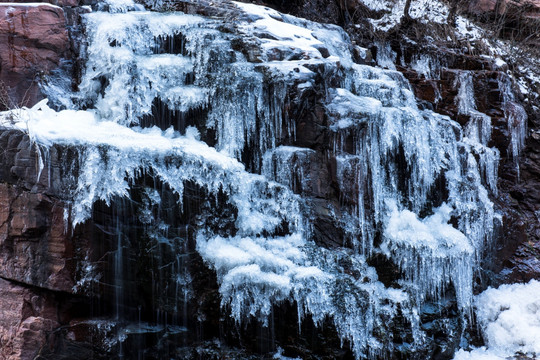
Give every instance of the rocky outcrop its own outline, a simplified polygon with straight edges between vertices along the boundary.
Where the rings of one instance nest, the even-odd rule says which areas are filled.
[[[478,0],[471,1],[467,10],[471,14],[493,27],[499,36],[516,41],[524,42],[531,46],[538,46],[540,43],[540,37],[538,34],[538,28],[540,24],[540,1],[536,0],[527,0],[523,1],[509,0]]]
[[[42,3],[49,4],[57,6],[64,8],[65,7],[75,7],[81,5],[82,5],[80,0],[42,0],[38,1],[28,0],[8,0],[3,2],[12,3]]]
[[[48,4],[22,4],[18,3],[8,4],[3,3],[0,7],[0,108],[23,106],[31,106],[43,97],[38,86],[39,80],[60,65],[60,60],[68,55],[69,43],[65,17],[62,8]]]
[[[40,193],[32,193],[15,186],[0,183],[0,223],[0,273],[2,277],[19,282],[52,290],[71,292],[73,285],[73,244],[64,225],[64,207],[61,202]]]
[[[0,137],[1,159],[0,182],[0,294],[0,358],[8,360],[33,359],[51,343],[54,331],[61,323],[61,317],[67,314],[62,298],[73,292],[75,259],[73,242],[64,224],[64,202],[46,194],[50,182],[43,176],[41,182],[36,180],[42,172],[39,153],[26,136],[16,131],[4,131]],[[32,105],[43,97],[38,86],[40,79],[58,67],[62,58],[68,56],[69,45],[64,12],[61,8],[47,4],[4,4],[0,5],[0,109]]]
[[[519,166],[520,170],[519,177],[509,175],[513,173],[506,168],[498,184],[503,192],[501,199],[513,220],[506,223],[504,236],[506,244],[500,247],[500,251],[505,252],[505,256],[501,257],[502,263],[499,280],[506,283],[527,282],[532,279],[540,279],[540,158],[540,138],[538,126],[534,126],[527,141],[527,145],[520,160]],[[508,246],[508,242],[514,236],[508,236],[508,232],[512,235],[521,232],[521,241],[514,242],[513,246]],[[531,120],[531,124],[536,123]],[[539,119],[536,115],[535,120]]]
[[[7,360],[35,359],[41,349],[49,340],[54,329],[58,327],[57,309],[52,296],[45,296],[37,290],[8,281],[0,278],[0,318],[0,358]]]
[[[38,154],[27,137],[16,131],[4,131],[0,138],[2,153],[2,165],[0,189],[0,294],[0,358],[8,360],[34,359],[44,346],[50,343],[54,330],[60,325],[59,312],[62,297],[73,292],[74,278],[74,245],[64,225],[64,204],[58,199],[48,196],[44,192],[32,191],[24,185],[30,185],[36,190],[36,179],[39,172]]]
[[[479,14],[484,13],[496,13],[500,15],[506,14],[517,9],[524,13],[525,16],[536,17],[540,11],[540,1],[536,0],[527,0],[523,1],[509,0],[477,0],[469,2],[469,9],[471,12]]]

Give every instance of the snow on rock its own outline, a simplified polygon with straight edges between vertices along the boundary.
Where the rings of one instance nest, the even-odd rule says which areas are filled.
[[[481,325],[483,333],[486,339],[488,348],[507,353],[520,351],[527,354],[540,353],[540,308],[540,281],[532,280],[527,284],[521,284],[503,285],[497,289],[488,289],[477,297],[475,303],[477,318]]]
[[[331,127],[334,130],[344,129],[359,123],[365,122],[370,119],[378,115],[382,110],[382,103],[377,99],[370,97],[361,97],[357,96],[345,89],[331,89],[330,97],[332,97],[332,101],[326,106],[329,116],[335,120]]]
[[[248,34],[258,34],[263,44],[263,48],[267,53],[274,49],[287,52],[292,50],[295,54],[300,50],[300,57],[306,59],[326,59],[330,61],[344,61],[349,65],[351,61],[351,56],[347,42],[348,36],[340,27],[334,25],[320,24],[280,13],[270,8],[238,2],[232,2],[250,16],[252,21],[247,24],[240,24],[240,30]]]
[[[517,284],[501,285],[498,289],[490,288],[475,297],[475,312],[486,343],[486,347],[476,348],[470,351],[460,350],[453,360],[483,359],[490,360],[506,359],[519,353],[524,355],[533,357],[540,353],[540,281],[532,280],[526,284]]]
[[[416,287],[419,300],[424,296],[439,298],[448,283],[453,282],[457,293],[458,305],[463,308],[470,308],[472,297],[472,265],[474,258],[474,249],[468,238],[461,232],[448,224],[452,210],[446,203],[434,210],[433,215],[421,220],[413,212],[406,210],[398,211],[396,204],[391,204],[392,211],[384,232],[384,240],[381,246],[382,251],[394,260],[406,274],[407,279]]]
[[[375,0],[361,0],[362,3],[372,10],[383,12],[383,16],[379,18],[370,20],[375,29],[383,31],[388,31],[396,27],[403,18],[406,0],[385,0],[381,1]],[[425,24],[433,23],[442,24],[446,24],[448,19],[449,11],[448,5],[442,1],[434,0],[412,0],[408,14],[413,18]],[[456,28],[458,37],[471,41],[483,38],[484,31],[465,18],[457,15],[456,20]]]
[[[310,314],[314,322],[320,326],[327,317],[332,319],[342,340],[349,340],[358,359],[367,354],[372,355],[385,353],[393,345],[386,339],[377,340],[372,336],[374,329],[384,326],[385,319],[395,317],[399,308],[407,308],[410,303],[407,293],[396,289],[387,289],[379,282],[374,269],[367,266],[365,258],[345,250],[332,251],[317,247],[306,241],[298,234],[285,237],[266,238],[242,237],[226,238],[219,237],[209,237],[202,233],[197,237],[197,249],[201,254],[216,270],[222,296],[222,306],[230,308],[233,318],[240,323],[252,316],[266,324],[274,304],[284,301],[296,300],[300,322],[306,314]],[[418,321],[416,313],[407,313],[405,317],[415,325]],[[362,274],[362,278],[355,278],[354,273]]]
[[[144,11],[144,6],[137,4],[132,0],[106,0],[98,3],[98,8],[102,9],[104,8],[111,13],[125,13],[129,11]]]

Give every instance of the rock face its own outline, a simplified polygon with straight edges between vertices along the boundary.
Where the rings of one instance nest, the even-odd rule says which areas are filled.
[[[0,278],[0,290],[2,295],[0,302],[0,357],[7,360],[34,359],[40,349],[45,345],[52,335],[53,330],[58,327],[57,309],[51,296],[45,296],[39,291],[23,286],[17,285],[12,282]]]
[[[513,0],[478,0],[471,1],[467,11],[482,20],[495,25],[496,30],[501,37],[524,42],[532,46],[538,46],[540,39],[538,35],[538,27],[540,23],[540,1],[536,0],[517,1]]]
[[[0,5],[0,81],[0,108],[12,107],[25,105],[30,106],[34,104],[43,97],[37,85],[41,77],[58,67],[60,60],[68,55],[69,44],[65,18],[63,9],[49,4],[31,5],[15,3]]]
[[[27,136],[17,131],[3,131],[0,140],[2,151],[2,165],[0,191],[0,294],[0,357],[7,360],[34,359],[39,352],[46,350],[49,345],[54,344],[54,330],[73,315],[68,315],[75,283],[76,265],[78,257],[75,251],[89,248],[76,241],[64,218],[65,203],[50,194],[52,187],[48,186],[48,170],[41,172],[39,166],[39,154]],[[40,173],[42,182],[36,181]]]
[[[3,256],[0,260],[0,272],[3,277],[16,281],[56,291],[70,291],[73,286],[72,271],[70,262],[73,257],[72,242],[64,226],[64,208],[60,202],[40,193],[32,193],[13,186],[2,184],[0,188],[0,197],[2,205],[0,215],[2,224],[0,228],[1,238],[0,252]]]
[[[540,11],[540,1],[536,0],[517,1],[513,0],[505,0],[501,1],[497,0],[478,0],[474,1],[470,1],[469,8],[473,13],[477,13],[486,12],[491,13],[504,14],[517,9],[515,8],[521,9],[525,16],[529,16],[533,17],[536,13]]]
[[[0,357],[7,360],[34,359],[43,347],[51,341],[53,330],[59,326],[59,313],[66,310],[60,310],[60,302],[55,294],[59,292],[71,292],[73,285],[73,271],[69,259],[73,259],[73,243],[65,231],[63,215],[63,204],[43,193],[46,186],[36,186],[39,168],[36,150],[22,134],[8,131],[1,134],[2,159],[0,193],[0,303]],[[0,109],[33,104],[42,97],[38,85],[38,80],[59,65],[60,59],[67,56],[68,38],[63,9],[46,4],[40,5],[2,4],[0,8]]]
[[[299,334],[295,316],[284,318],[283,314],[295,313],[292,305],[276,306],[272,322],[280,332],[275,334],[251,321],[235,333],[222,334],[220,330],[234,324],[221,311],[215,272],[209,270],[195,250],[193,242],[187,242],[173,252],[179,257],[163,255],[164,244],[142,238],[143,223],[131,220],[143,207],[145,190],[155,180],[148,177],[137,178],[130,194],[137,201],[127,204],[121,199],[113,199],[111,205],[96,203],[93,209],[93,220],[76,229],[71,229],[64,213],[69,206],[63,196],[74,188],[62,172],[63,164],[76,161],[76,154],[65,149],[55,148],[46,160],[48,167],[40,168],[41,154],[21,132],[3,131],[0,139],[0,267],[0,358],[13,360],[41,358],[45,359],[110,358],[117,349],[130,359],[142,354],[149,359],[164,357],[175,344],[183,341],[187,347],[176,352],[177,358],[250,358],[252,354],[275,351],[271,344],[277,341],[284,346],[288,356],[350,359],[354,355],[348,350],[342,350],[335,330],[330,323],[320,331],[308,319]],[[492,116],[494,127],[491,144],[500,150],[502,157],[500,195],[496,205],[504,211],[505,228],[501,229],[496,258],[491,260],[494,281],[522,281],[540,277],[540,229],[538,218],[540,198],[540,140],[537,123],[532,119],[533,132],[524,151],[518,181],[515,164],[507,152],[510,137],[503,107],[499,79],[506,74],[484,58],[450,52],[444,55],[448,67],[436,78],[428,78],[411,68],[411,59],[421,48],[400,46],[399,36],[393,44],[407,64],[399,69],[410,81],[421,104],[464,123],[469,119],[458,110],[459,76],[462,71],[471,72],[478,110]],[[36,74],[48,73],[59,65],[62,58],[68,57],[70,50],[63,9],[45,4],[37,5],[0,5],[0,79],[7,85],[5,99],[33,104],[41,95],[35,81]],[[354,200],[336,191],[335,160],[325,156],[329,146],[328,121],[320,97],[328,84],[322,81],[310,90],[286,95],[292,100],[285,109],[290,118],[298,119],[295,139],[283,140],[307,149],[289,160],[302,168],[311,180],[304,189],[301,183],[293,190],[311,198],[315,219],[314,237],[317,244],[327,248],[342,246],[330,209]],[[455,302],[430,304],[420,313],[426,332],[438,340],[426,356],[449,358],[460,339],[443,333],[460,333]],[[350,1],[331,3],[327,9],[322,1],[276,1],[265,2],[277,9],[316,20],[344,24],[355,9]],[[193,212],[189,217],[167,209],[150,209],[164,218],[169,217],[176,228],[186,229],[178,237],[193,235],[192,225],[201,211],[227,213],[228,208],[203,208],[204,191],[193,184],[187,191],[185,206]],[[182,298],[167,284],[175,282],[173,270],[179,260],[194,276],[191,280],[195,291]],[[198,6],[190,2],[178,2],[178,9],[208,15],[227,15],[228,7],[217,8],[208,3]],[[128,324],[120,332],[110,320],[116,311],[140,317],[137,329]],[[126,249],[121,268],[115,268],[114,250],[119,240],[114,234],[121,227],[130,238],[119,246]],[[372,258],[384,271],[379,276],[383,282],[392,283],[400,271],[383,259]],[[494,7],[501,2],[483,0],[475,3],[473,12],[493,13],[509,11]],[[145,327],[144,323],[156,320],[171,324],[172,329]],[[245,350],[218,349],[211,340],[219,337],[228,345]],[[405,344],[409,335],[398,324],[393,335]],[[85,281],[93,282],[88,293],[74,294]],[[114,290],[119,286],[117,272],[124,272],[123,295]],[[184,313],[174,318],[169,315],[182,300]],[[239,44],[250,60],[257,62],[257,56],[249,53],[249,44]],[[125,349],[113,339],[119,333],[127,338]],[[533,17],[538,1],[531,1],[526,16]],[[161,188],[162,198],[175,198],[170,189]],[[76,6],[77,1],[64,1],[61,6]],[[513,2],[503,2],[504,8],[517,5]],[[186,327],[198,330],[186,335]],[[313,13],[313,8],[329,10]],[[219,199],[212,199],[212,204],[219,204]],[[325,69],[313,69],[322,74]],[[530,117],[537,116],[528,109]],[[91,278],[102,273],[102,278]]]
[[[48,0],[50,1],[44,0],[37,1],[29,0],[8,0],[4,2],[11,3],[42,3],[49,4],[61,7],[63,8],[68,7],[75,7],[82,3],[78,0]]]

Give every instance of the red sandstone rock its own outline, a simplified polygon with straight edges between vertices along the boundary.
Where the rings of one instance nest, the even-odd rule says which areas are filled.
[[[37,1],[33,0],[8,0],[2,2],[15,3],[47,3],[58,6],[63,7],[74,7],[79,5],[79,0],[41,0]]]
[[[470,2],[470,11],[477,14],[484,13],[493,13],[504,14],[508,10],[513,7],[520,7],[524,8],[528,12],[532,13],[536,11],[540,11],[540,0],[527,0],[523,1],[509,0],[478,0]]]
[[[59,325],[56,319],[56,309],[49,300],[36,294],[30,289],[19,286],[2,279],[0,279],[0,320],[0,358],[4,360],[27,360],[34,359],[39,351],[48,341],[47,337],[51,334],[52,330]]]
[[[32,105],[41,98],[37,83],[39,77],[57,67],[61,59],[67,52],[69,45],[63,10],[59,7],[48,4],[14,4],[0,4],[0,80],[8,87],[9,106],[18,105]],[[0,108],[5,104],[0,103]]]
[[[15,186],[0,184],[0,276],[7,279],[12,279],[22,283],[54,290],[71,292],[74,284],[71,262],[74,256],[70,237],[64,233],[63,204],[42,194],[25,191]]]
[[[506,1],[501,1],[497,7],[498,0],[478,0],[470,2],[470,10],[475,13],[479,14],[482,13],[493,12],[497,11],[500,14],[505,12],[506,8]]]

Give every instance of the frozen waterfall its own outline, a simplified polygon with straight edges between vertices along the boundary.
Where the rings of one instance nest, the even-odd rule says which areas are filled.
[[[75,226],[89,220],[97,201],[110,205],[117,198],[129,199],[136,180],[147,175],[173,192],[179,213],[187,213],[186,187],[197,187],[212,207],[223,201],[233,211],[211,216],[197,215],[197,225],[191,237],[202,260],[217,274],[221,310],[240,324],[255,318],[267,327],[275,305],[288,302],[297,308],[299,324],[308,317],[321,327],[329,319],[344,344],[349,344],[357,359],[391,355],[395,339],[387,331],[397,320],[406,324],[412,334],[411,352],[426,342],[418,309],[454,292],[462,322],[470,316],[473,297],[473,279],[482,254],[491,243],[495,213],[489,195],[496,193],[498,150],[487,147],[491,134],[491,118],[478,112],[466,93],[471,85],[466,75],[459,79],[459,111],[472,117],[464,129],[449,117],[419,108],[407,81],[400,72],[354,62],[349,38],[340,27],[314,23],[251,4],[235,3],[237,13],[234,25],[218,17],[144,11],[94,12],[83,17],[88,40],[84,49],[85,65],[78,91],[70,94],[68,109],[54,111],[44,101],[17,114],[17,127],[26,130],[40,149],[43,169],[39,176],[47,176],[48,151],[55,146],[75,148],[76,158],[66,165],[67,182],[73,181],[72,192],[65,195],[70,205],[66,215]],[[324,247],[314,241],[314,191],[320,170],[312,167],[318,157],[329,159],[334,186],[340,200],[325,209],[343,235],[336,234],[337,248]],[[324,149],[306,147],[297,141],[298,121],[287,110],[295,99],[312,92],[320,95],[328,143]],[[147,187],[143,196],[146,212],[138,214],[160,246],[174,248],[173,231],[154,218],[163,201],[162,194]],[[397,266],[400,279],[391,285],[383,283],[370,259],[379,255]],[[173,259],[178,299],[188,298],[191,279],[180,256]],[[513,114],[511,154],[517,155],[523,142],[523,113]],[[51,104],[67,103],[53,89],[49,90]],[[507,99],[509,113],[513,99]]]

